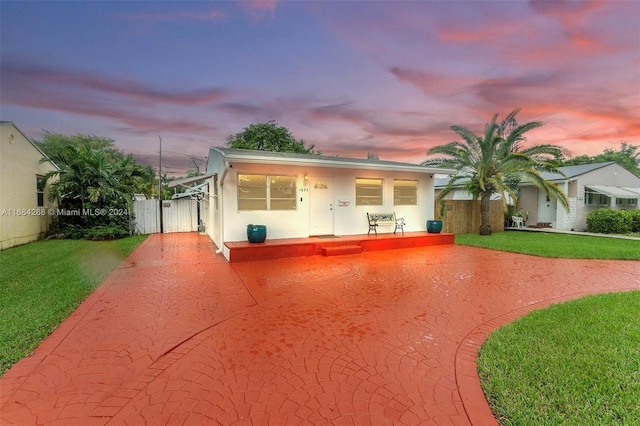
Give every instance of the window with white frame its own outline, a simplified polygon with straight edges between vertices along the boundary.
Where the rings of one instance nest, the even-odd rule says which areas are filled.
[[[361,178],[356,178],[356,205],[370,206],[383,204],[383,179]]]
[[[245,174],[238,174],[238,210],[242,211],[253,210],[296,210],[296,182],[297,178],[294,176],[277,176]]]
[[[626,199],[624,198],[617,198],[616,201],[616,205],[619,206],[636,206],[638,200],[635,198]]]
[[[585,199],[585,205],[590,206],[608,206],[610,203],[610,199],[608,196],[586,189],[585,194],[584,201]]]
[[[407,180],[395,179],[394,182],[394,205],[417,205],[417,180]]]

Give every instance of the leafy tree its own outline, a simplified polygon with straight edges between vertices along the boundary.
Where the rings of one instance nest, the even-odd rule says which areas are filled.
[[[484,135],[478,136],[463,126],[454,125],[450,128],[461,137],[463,141],[456,141],[433,147],[428,151],[427,155],[445,155],[426,160],[423,165],[459,170],[452,178],[437,198],[441,200],[461,183],[477,199],[481,199],[481,225],[479,231],[480,235],[491,235],[492,231],[489,222],[490,197],[495,193],[500,193],[506,208],[506,193],[516,200],[516,194],[511,184],[515,175],[530,182],[558,199],[563,206],[568,210],[568,200],[565,194],[556,184],[544,180],[541,176],[541,172],[554,172],[562,174],[558,171],[559,163],[566,151],[563,147],[547,144],[541,144],[525,148],[522,143],[527,140],[524,135],[527,131],[542,126],[542,122],[517,123],[516,116],[520,110],[516,109],[506,116],[501,123],[496,122],[498,114],[494,115],[490,123],[486,124]]]
[[[227,145],[232,148],[266,151],[285,152],[312,154],[321,154],[314,150],[314,144],[307,148],[303,140],[296,140],[290,133],[288,129],[275,123],[276,122],[272,120],[265,123],[256,124],[252,124],[227,139]]]
[[[640,150],[640,145],[632,145],[622,141],[618,150],[609,148],[605,149],[604,152],[595,156],[581,155],[562,162],[564,166],[590,164],[613,161],[636,175],[640,177]]]
[[[116,148],[114,140],[94,135],[90,135],[76,134],[71,136],[45,131],[42,139],[33,141],[47,156],[51,157],[63,151],[65,147],[69,145],[80,146],[87,145],[94,149],[103,151],[107,157],[114,160],[124,158],[125,154],[120,150]]]
[[[58,179],[52,183],[50,197],[63,209],[80,211],[79,215],[57,217],[56,227],[63,232],[73,229],[69,234],[79,238],[90,234],[97,238],[103,237],[107,234],[111,236],[123,236],[129,233],[129,216],[121,212],[130,211],[131,196],[141,185],[142,181],[148,178],[148,171],[136,163],[131,155],[111,157],[104,149],[95,147],[89,140],[78,144],[68,144],[61,148],[54,150],[49,158],[58,165],[59,169],[44,175],[45,181],[57,177]],[[103,233],[96,231],[97,228],[106,229]],[[115,211],[119,213],[110,214]]]

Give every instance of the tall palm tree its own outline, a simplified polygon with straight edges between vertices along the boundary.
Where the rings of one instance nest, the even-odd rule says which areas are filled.
[[[536,121],[518,125],[516,118],[519,109],[515,109],[500,122],[497,122],[498,114],[494,115],[490,123],[486,124],[484,135],[478,136],[463,126],[454,125],[450,128],[461,137],[463,141],[456,141],[433,147],[428,151],[427,155],[444,155],[425,160],[424,165],[458,170],[458,174],[452,177],[447,185],[437,197],[441,200],[461,184],[476,199],[481,198],[481,225],[479,231],[480,235],[491,235],[492,231],[489,221],[489,210],[491,196],[496,193],[501,194],[506,209],[507,193],[514,199],[518,198],[509,182],[515,177],[532,183],[560,201],[563,207],[568,210],[569,206],[567,196],[557,185],[542,178],[541,172],[552,172],[564,176],[558,169],[561,160],[567,153],[566,149],[559,146],[548,144],[541,144],[528,147],[523,146],[526,132],[541,126],[541,122]]]

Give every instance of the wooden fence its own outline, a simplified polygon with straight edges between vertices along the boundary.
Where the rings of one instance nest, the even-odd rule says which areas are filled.
[[[165,233],[198,231],[198,201],[189,199],[180,199],[178,200],[166,200],[162,201],[163,224],[163,232]],[[159,204],[157,200],[136,200],[133,205],[134,219],[134,229],[136,233],[143,234],[160,233],[160,227]]]
[[[445,215],[440,219],[440,211],[441,201],[436,200],[435,207],[434,218],[443,220],[443,225],[442,232],[458,234],[471,233],[475,233],[479,232],[481,222],[480,205],[480,200],[445,200],[446,206]],[[501,200],[493,200],[490,206],[490,224],[493,232],[499,232],[504,231],[504,220],[503,205]]]

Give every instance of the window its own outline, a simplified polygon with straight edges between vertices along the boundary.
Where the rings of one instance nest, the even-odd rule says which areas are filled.
[[[621,206],[633,206],[637,205],[637,199],[629,199],[617,198],[616,201],[616,205]]]
[[[373,205],[383,205],[383,200],[382,192],[383,184],[383,179],[356,178],[356,205],[370,206]]]
[[[40,207],[44,207],[44,196],[45,182],[44,177],[40,176],[36,176],[37,194],[37,206]]]
[[[594,206],[608,206],[610,203],[610,199],[606,195],[594,192],[588,191],[588,189],[585,193],[585,205]]]
[[[394,180],[394,205],[417,205],[417,180]]]
[[[296,176],[278,176],[258,175],[238,174],[238,210],[296,210]]]

